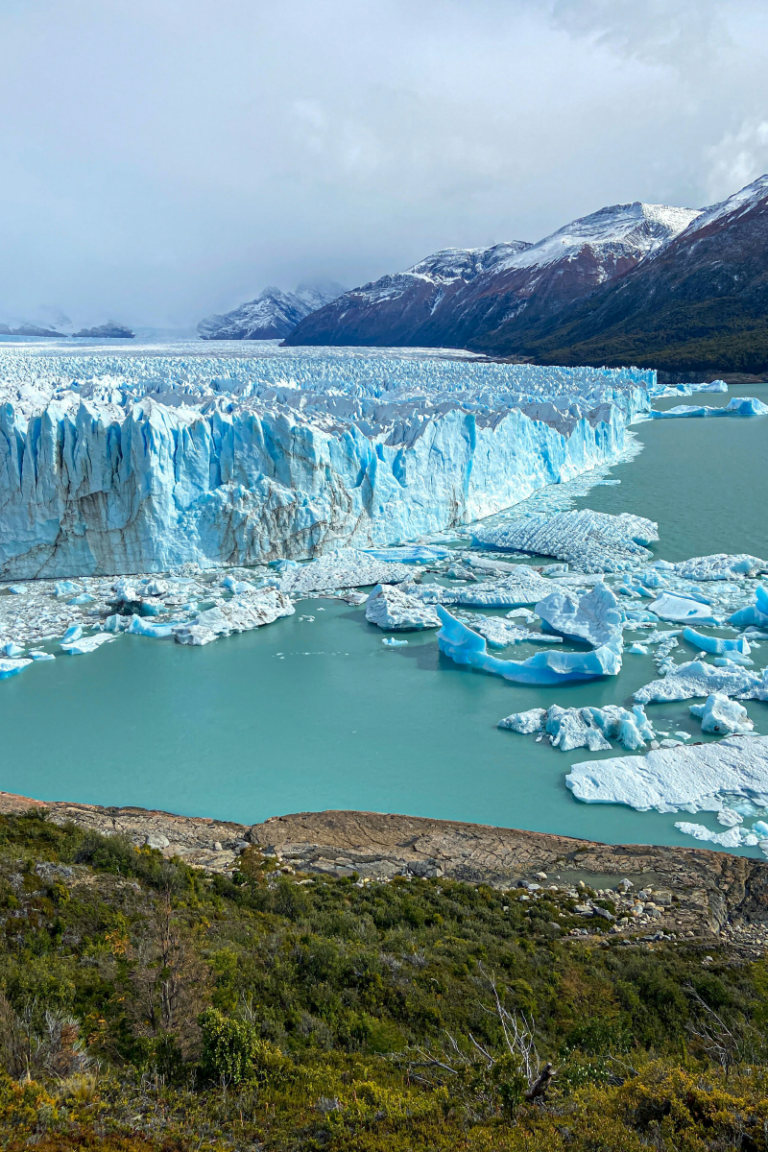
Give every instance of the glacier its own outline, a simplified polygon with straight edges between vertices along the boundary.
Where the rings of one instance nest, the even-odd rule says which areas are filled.
[[[649,396],[657,386],[654,371],[545,368],[495,363],[459,356],[380,356],[327,351],[245,357],[53,353],[7,347],[0,352],[0,577],[6,580],[167,571],[191,561],[205,567],[261,563],[280,558],[307,559],[339,547],[378,548],[414,540],[497,513],[544,486],[568,480],[619,458],[627,442],[627,424],[649,411]]]

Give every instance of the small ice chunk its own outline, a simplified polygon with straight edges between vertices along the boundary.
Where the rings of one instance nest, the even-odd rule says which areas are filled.
[[[178,626],[178,622],[158,623],[151,623],[149,619],[136,615],[132,615],[129,626],[125,630],[127,634],[138,635],[153,638],[167,638],[174,635],[174,631]]]
[[[382,639],[382,644],[389,646],[407,646],[409,642],[407,640],[399,639],[392,637],[386,637]]]
[[[530,734],[541,730],[548,711],[542,708],[535,708],[525,711],[511,714],[497,723],[499,728],[508,729],[520,734]]]
[[[759,628],[768,627],[768,590],[763,584],[757,584],[755,591],[755,603],[736,612],[727,619],[729,624],[738,627],[755,626]]]
[[[34,661],[48,661],[56,659],[54,655],[41,650],[30,650],[29,655]]]
[[[629,654],[637,654],[646,655],[648,654],[648,650],[647,646],[641,643],[635,642],[629,646],[626,650]]]
[[[440,621],[434,607],[408,595],[396,587],[378,584],[367,599],[366,606],[366,620],[382,629],[398,631],[420,630],[440,627]]]
[[[689,709],[691,715],[701,720],[702,732],[720,734],[747,733],[753,731],[754,723],[749,717],[746,709],[742,705],[722,694],[714,693],[708,697],[704,704],[691,705]]]
[[[0,658],[0,679],[5,679],[15,675],[21,672],[32,663],[32,659],[14,659]]]
[[[59,597],[69,596],[78,592],[78,587],[72,580],[63,580],[61,581],[57,581],[54,586],[54,596]]]
[[[705,625],[716,625],[720,622],[712,614],[708,606],[703,604],[699,600],[669,592],[665,592],[649,606],[649,610],[661,619],[676,623],[684,623],[690,621]]]
[[[730,655],[734,653],[743,656],[750,656],[750,645],[744,636],[732,639],[704,635],[687,626],[682,633],[684,639],[707,653],[721,655],[726,653]]]
[[[78,640],[83,634],[82,626],[76,624],[68,627],[62,639],[66,642],[73,642]]]
[[[24,651],[23,647],[12,641],[7,643],[0,648],[0,653],[7,657],[17,657],[22,655]]]
[[[108,616],[104,622],[104,630],[111,633],[118,633],[126,630],[129,626],[130,622],[135,617],[128,617],[116,613]]]
[[[95,602],[95,597],[88,593],[81,593],[68,601],[68,604],[75,606],[79,606]]]
[[[115,638],[111,635],[103,632],[87,637],[81,637],[77,639],[73,639],[68,642],[62,642],[61,646],[64,651],[71,655],[75,655],[88,654],[94,651],[103,644],[111,641]]]
[[[535,611],[549,629],[571,640],[586,642],[597,648],[604,644],[617,641],[622,644],[622,617],[616,598],[606,583],[601,582],[579,599],[564,590],[557,590],[535,605]]]

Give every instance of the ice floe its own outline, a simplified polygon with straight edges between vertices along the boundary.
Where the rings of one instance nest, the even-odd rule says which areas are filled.
[[[331,592],[342,589],[381,584],[393,584],[412,579],[413,575],[412,569],[398,561],[389,562],[381,560],[361,550],[346,549],[333,552],[307,564],[291,568],[280,579],[280,591],[293,596],[305,596],[314,593]]]
[[[730,736],[721,741],[653,750],[642,756],[628,756],[581,762],[573,765],[565,780],[575,797],[583,802],[624,804],[641,811],[678,812],[716,811],[727,806],[726,801],[735,797],[746,799],[760,807],[768,807],[768,737]]]
[[[31,659],[18,659],[0,658],[0,679],[6,679],[15,675],[21,672],[33,662]]]
[[[441,606],[436,606],[442,625],[438,638],[439,649],[455,662],[500,676],[513,682],[543,685],[593,679],[618,674],[621,667],[621,649],[608,644],[585,653],[543,652],[520,662],[503,660],[488,653],[486,640],[449,613]]]
[[[732,665],[718,666],[695,660],[678,665],[662,679],[656,680],[642,687],[634,693],[634,700],[641,704],[677,701],[699,697],[705,697],[718,693],[728,696],[739,696],[760,685],[761,679],[757,674],[743,667]]]
[[[604,583],[598,583],[591,591],[579,598],[565,589],[552,593],[535,605],[535,612],[548,629],[569,639],[588,643],[597,648],[611,642],[622,643],[622,617],[616,598],[610,588]]]
[[[649,520],[626,513],[618,515],[583,510],[562,512],[554,516],[538,515],[486,530],[480,527],[473,530],[473,539],[479,546],[555,557],[569,563],[584,572],[611,572],[636,567],[640,561],[650,559],[651,555],[645,545],[658,540],[658,526]]]
[[[751,650],[746,637],[728,638],[704,635],[687,626],[682,633],[684,639],[689,643],[696,646],[703,651],[712,654],[721,655],[728,654],[731,658],[735,656],[748,657]]]
[[[378,584],[366,601],[366,620],[382,629],[398,631],[432,629],[441,625],[434,607],[406,594],[395,586]]]

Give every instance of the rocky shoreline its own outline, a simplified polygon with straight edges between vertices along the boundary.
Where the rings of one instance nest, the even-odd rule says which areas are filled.
[[[645,845],[611,845],[550,834],[401,815],[346,811],[291,814],[251,825],[129,807],[108,807],[66,802],[47,803],[8,793],[0,793],[0,815],[19,814],[32,808],[46,809],[52,821],[110,834],[124,834],[137,846],[147,845],[211,873],[231,872],[243,852],[251,848],[274,860],[285,874],[354,876],[359,883],[391,881],[395,876],[443,878],[490,885],[503,890],[521,890],[517,898],[535,900],[540,892],[553,886],[580,896],[585,929],[576,931],[577,936],[592,936],[591,924],[632,941],[648,942],[663,938],[696,938],[705,944],[726,943],[752,955],[762,955],[768,942],[768,862],[704,849]],[[611,900],[616,914],[606,916],[599,903]]]

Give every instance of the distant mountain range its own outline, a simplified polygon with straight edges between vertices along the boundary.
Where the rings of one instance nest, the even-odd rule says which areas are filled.
[[[135,333],[129,328],[112,322],[95,327],[74,332],[61,331],[51,327],[45,327],[30,323],[22,323],[16,325],[0,324],[0,335],[21,337],[40,338],[60,338],[127,339],[134,339]]]
[[[768,369],[768,176],[763,176],[721,204],[702,210],[635,203],[608,207],[568,225],[536,244],[516,242],[480,249],[441,251],[406,270],[347,292],[302,318],[286,338],[287,344],[447,346],[544,363],[617,364],[639,363],[671,371],[726,370],[760,373]]]
[[[201,338],[207,340],[245,340],[278,339],[288,336],[302,319],[331,302],[344,291],[341,285],[330,283],[319,286],[300,284],[294,293],[286,292],[274,287],[268,287],[255,299],[224,315],[212,315],[199,323],[198,331]]]

